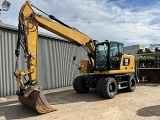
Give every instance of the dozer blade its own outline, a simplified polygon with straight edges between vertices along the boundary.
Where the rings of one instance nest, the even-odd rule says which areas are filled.
[[[23,96],[18,96],[19,101],[23,104],[31,108],[41,114],[50,113],[48,112],[56,111],[57,109],[57,108],[49,104],[46,99],[44,94],[43,94],[41,90],[37,89],[33,89],[31,93],[29,93],[29,94],[26,98],[23,94]]]

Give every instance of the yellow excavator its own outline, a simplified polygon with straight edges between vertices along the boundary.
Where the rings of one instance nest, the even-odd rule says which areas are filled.
[[[18,37],[16,49],[15,54],[17,58],[16,63],[16,67],[14,73],[15,78],[19,84],[19,89],[16,93],[18,96],[18,98],[21,103],[30,107],[36,111],[41,114],[52,112],[58,109],[54,106],[50,105],[47,101],[44,94],[42,92],[41,87],[38,83],[37,76],[37,54],[38,32],[38,27],[41,27],[73,43],[78,46],[82,46],[86,50],[88,54],[88,59],[81,60],[78,68],[81,74],[81,75],[76,77],[73,81],[73,86],[74,90],[78,93],[88,93],[90,88],[96,88],[99,95],[106,98],[114,98],[117,93],[117,91],[121,89],[125,89],[131,92],[135,90],[137,81],[135,73],[135,61],[134,56],[130,55],[123,54],[123,44],[119,42],[109,41],[111,40],[106,40],[103,42],[98,42],[94,40],[90,37],[79,31],[75,28],[67,25],[52,15],[49,15],[32,4],[27,0],[26,1],[21,8],[19,14]],[[24,55],[27,61],[27,70],[18,70],[18,60],[20,53],[20,47],[22,47],[24,51]],[[37,9],[44,14],[43,16],[39,14],[35,13],[33,9]],[[74,61],[76,58],[74,56]]]

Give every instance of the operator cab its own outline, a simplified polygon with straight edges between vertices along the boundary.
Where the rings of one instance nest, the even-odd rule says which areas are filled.
[[[123,54],[123,44],[118,42],[110,41],[107,40],[106,42],[99,43],[95,45],[95,62],[94,60],[95,68],[93,69],[100,71],[118,70],[120,69],[120,61]]]

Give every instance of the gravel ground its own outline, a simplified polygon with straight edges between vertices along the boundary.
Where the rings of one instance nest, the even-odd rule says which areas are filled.
[[[53,112],[46,114],[41,115],[19,103],[18,99],[17,101],[17,96],[13,95],[15,96],[0,97],[0,120],[10,120],[14,119],[33,120],[101,120],[156,120],[160,120],[160,84],[138,84],[136,90],[132,92],[119,91],[115,98],[111,99],[105,99],[101,97],[97,94],[96,90],[91,90],[89,93],[85,94],[78,94],[74,91],[72,87],[67,87],[49,90],[45,90],[42,92],[44,92],[49,103],[53,105],[57,105],[58,111]]]

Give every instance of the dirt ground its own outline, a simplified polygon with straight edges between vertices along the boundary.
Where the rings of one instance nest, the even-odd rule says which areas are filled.
[[[58,107],[58,111],[53,112],[46,114],[41,115],[19,103],[19,102],[16,95],[14,96],[0,97],[0,120],[10,120],[14,119],[33,120],[101,120],[156,120],[160,120],[160,84],[138,84],[136,90],[132,92],[119,91],[115,98],[111,99],[105,99],[101,97],[97,94],[96,90],[91,90],[89,93],[85,94],[78,94],[74,91],[72,87],[67,87],[42,91],[44,92],[49,103]]]

